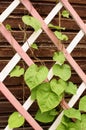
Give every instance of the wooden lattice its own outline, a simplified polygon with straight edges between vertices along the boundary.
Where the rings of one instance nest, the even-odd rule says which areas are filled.
[[[59,50],[62,50],[66,58],[71,65],[80,77],[82,80],[82,82],[77,91],[76,95],[74,95],[71,99],[68,104],[69,107],[73,107],[74,105],[77,101],[84,91],[86,87],[85,83],[86,81],[86,76],[82,69],[79,66],[75,61],[70,54],[74,49],[82,38],[86,32],[86,27],[85,25],[79,16],[67,0],[60,0],[60,1],[52,10],[46,18],[44,21],[42,18],[35,9],[29,0],[14,0],[9,6],[0,16],[0,32],[16,51],[17,52],[9,62],[0,73],[0,90],[4,95],[17,110],[18,112],[22,114],[29,124],[36,130],[42,130],[41,126],[37,123],[27,111],[34,101],[29,97],[26,102],[22,106],[19,102],[12,94],[7,88],[3,82],[8,75],[11,71],[16,65],[20,60],[22,58],[29,67],[31,65],[35,63],[31,60],[31,59],[26,53],[26,52],[32,44],[42,32],[42,30],[43,29],[47,35],[48,35],[51,40],[56,46]],[[36,18],[41,22],[43,28],[41,29],[36,32],[33,32],[33,33],[27,40],[22,47],[20,46],[16,40],[15,40],[10,32],[6,30],[5,26],[3,24],[4,20],[13,12],[20,3],[22,3],[32,16]],[[63,6],[68,10],[80,28],[81,29],[79,32],[71,42],[66,49],[64,48],[62,44],[58,44],[58,40],[52,31],[48,28],[47,23],[48,25],[55,16],[61,9]],[[60,123],[63,112],[62,112],[53,123],[52,126],[50,126],[49,130],[55,130],[59,123]],[[52,68],[51,68],[48,75],[48,80],[49,80],[53,77]],[[8,125],[7,126],[5,129],[6,130],[11,130]],[[29,47],[28,45],[29,43]]]

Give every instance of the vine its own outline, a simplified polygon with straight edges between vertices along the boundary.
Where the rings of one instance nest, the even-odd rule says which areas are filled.
[[[72,108],[65,110],[64,109],[64,114],[62,118],[61,122],[57,128],[56,130],[86,130],[86,113],[85,115],[86,109],[86,103],[85,105],[86,101],[86,96],[84,96],[80,99],[79,104],[79,108],[78,109]],[[73,120],[74,119],[76,120]]]
[[[10,77],[19,77],[23,75],[24,76],[24,80],[26,84],[29,88],[31,92],[31,96],[32,100],[36,100],[39,108],[35,116],[35,119],[40,122],[47,123],[52,122],[60,112],[58,107],[59,107],[62,100],[65,96],[66,93],[72,95],[76,94],[77,88],[77,86],[70,81],[69,80],[71,76],[71,67],[67,64],[65,62],[66,60],[63,53],[61,52],[55,52],[53,56],[53,61],[55,61],[57,63],[53,65],[52,69],[53,75],[57,78],[52,78],[49,82],[47,78],[49,70],[48,69],[45,65],[38,66],[35,64],[31,65],[26,71],[25,69],[18,66],[15,67],[10,74]],[[79,110],[77,110],[73,108],[69,108],[68,110],[64,110],[64,115],[60,124],[57,128],[56,130],[81,130],[86,129],[86,124],[85,126],[86,119],[86,115],[84,114],[81,115],[80,111],[85,111],[86,113],[86,108],[85,104],[86,100],[86,96],[80,100],[79,106]],[[14,112],[9,118],[8,120],[9,128],[17,128],[23,125],[25,120],[24,121],[24,117],[19,114],[18,112]],[[33,27],[35,31],[38,31],[41,27],[41,25],[39,21],[35,18],[31,16],[25,15],[22,17],[22,21],[28,26],[29,26]],[[52,29],[52,28],[55,29],[55,34],[59,40],[68,40],[68,36],[63,34],[61,31],[61,30],[65,30],[65,28],[60,26],[56,26],[52,24],[47,25]],[[65,10],[64,10],[61,15],[64,17],[68,18],[69,16],[69,12]],[[31,47],[35,49],[38,49],[38,46],[36,44],[32,44]],[[10,32],[11,30],[11,29],[10,25],[7,25],[6,27]]]

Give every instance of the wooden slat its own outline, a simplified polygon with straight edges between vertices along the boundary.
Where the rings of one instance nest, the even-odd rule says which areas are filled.
[[[69,0],[70,3],[79,4],[86,4],[86,1],[84,0],[76,0],[78,1],[74,0]],[[49,2],[47,3],[51,2],[54,2],[55,4],[56,0],[30,0],[33,2]],[[4,0],[4,2],[12,2],[14,0]],[[3,0],[0,1],[3,2]]]
[[[34,6],[38,12],[42,15],[47,15],[55,5],[56,4],[44,3],[33,3]],[[12,13],[12,14],[17,15],[21,15],[28,14],[28,12],[22,4],[20,4]],[[6,7],[10,5],[10,3],[9,2],[5,3],[6,2],[1,2],[2,6],[0,9],[0,13],[2,13],[6,8]],[[43,8],[43,10],[40,9]]]
[[[48,14],[55,5],[56,4],[45,3],[39,2],[41,3],[33,3],[33,4],[36,9],[40,14],[40,15],[45,16]],[[12,13],[12,15],[17,15],[15,16],[20,15],[28,14],[28,11],[23,7],[24,6],[20,4]],[[77,5],[73,5],[74,8],[81,17],[86,17],[84,14],[85,11],[86,13],[86,7],[84,4],[83,6]],[[10,3],[8,3],[2,2],[1,5],[2,3],[2,7],[0,9],[0,13],[1,13],[5,10],[7,6],[9,6]],[[42,7],[43,9],[44,10],[41,9]]]
[[[39,50],[35,50],[33,51],[36,57],[43,58],[43,57],[46,58],[44,57],[48,58],[52,58],[53,55],[56,50],[57,52],[57,48],[52,46],[50,47],[39,47]],[[14,51],[11,47],[5,48],[7,47],[0,47],[0,58],[10,58],[14,55]],[[79,57],[77,58],[84,57],[85,59],[86,55],[85,56],[86,52],[86,48],[84,45],[80,48],[81,47],[77,47],[77,49],[76,49],[72,52],[72,56],[75,57]],[[31,51],[29,50],[28,49],[27,53],[29,56],[34,58],[34,57]]]
[[[9,18],[5,20],[4,25],[9,24],[11,25],[13,30],[17,29],[20,30],[19,27],[20,24],[22,28],[24,27],[23,23],[21,19],[21,17],[17,16],[19,17],[15,16],[12,16],[14,17],[9,17]],[[66,30],[75,31],[79,31],[80,29],[73,19],[66,19],[62,18],[61,21],[61,26],[66,28]],[[59,25],[59,21],[58,18],[56,18],[52,20],[52,24],[57,25]],[[86,20],[84,20],[84,23],[86,23]]]

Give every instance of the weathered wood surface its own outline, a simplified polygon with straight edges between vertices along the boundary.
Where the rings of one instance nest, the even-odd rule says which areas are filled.
[[[48,68],[51,68],[54,62],[52,60],[53,53],[57,50],[53,43],[51,41],[45,33],[43,32],[36,41],[37,45],[38,43],[39,50],[35,50],[34,52],[35,56],[45,63]],[[12,26],[12,32],[11,32],[20,45],[22,45],[24,40],[24,32],[19,29],[19,25],[23,28],[24,26],[22,22],[21,18],[23,15],[28,13],[26,9],[20,4],[8,18],[4,21],[4,25],[9,24]],[[13,93],[18,100],[22,103],[28,98],[28,95],[30,95],[30,92],[24,82],[23,77],[19,78],[11,78],[8,76],[5,80],[4,82],[12,93]],[[0,71],[1,71],[13,56],[16,52],[15,51],[3,37],[0,33]],[[4,96],[0,93],[0,130],[4,130],[3,129],[7,124],[7,120],[10,114],[15,110],[12,105],[8,102]],[[83,70],[85,73],[86,71],[86,37],[85,35],[78,45],[71,54],[72,55]],[[62,27],[66,27],[66,30],[63,32],[68,35],[69,39],[68,41],[62,43],[65,45],[66,48],[68,45],[77,33],[79,30],[79,28],[75,22],[72,18],[68,19],[62,17],[61,20],[61,25]],[[55,1],[57,0],[30,0],[32,1],[34,6],[44,19],[55,5],[56,3]],[[73,6],[74,8],[86,24],[86,14],[85,16],[86,8],[86,0],[69,0],[69,1]],[[4,11],[13,0],[0,0],[0,14]],[[79,85],[82,82],[78,75],[77,75],[73,69],[72,70],[72,76],[70,80]],[[35,102],[28,111],[34,116],[36,109],[37,111],[37,106]],[[27,51],[28,55],[33,59],[36,64],[40,64],[39,61],[36,60],[30,50]],[[32,130],[32,129],[26,122],[24,128],[16,129],[17,130]],[[52,21],[52,22],[54,25],[58,25],[59,23],[58,14]],[[27,37],[29,37],[32,33],[33,31],[30,27],[27,32]],[[25,63],[22,60],[18,63],[22,66],[26,68],[27,67]],[[44,130],[47,130],[50,124],[44,125],[46,124],[39,124],[43,126]]]

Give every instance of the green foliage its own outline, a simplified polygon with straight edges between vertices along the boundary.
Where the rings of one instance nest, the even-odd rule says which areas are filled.
[[[71,69],[69,65],[65,64],[62,65],[56,64],[53,66],[53,73],[54,75],[59,77],[65,81],[67,81],[71,76]]]
[[[66,126],[62,123],[60,123],[56,130],[83,130],[85,129],[81,129],[81,124],[79,123],[74,122],[70,121],[66,122],[67,126]]]
[[[64,63],[65,59],[63,52],[55,52],[53,56],[53,60],[57,62],[58,64],[62,65]]]
[[[12,29],[10,24],[6,24],[6,28],[8,31],[12,31]]]
[[[24,15],[22,18],[22,21],[27,25],[32,27],[32,29],[33,27],[35,31],[37,31],[41,28],[41,24],[37,19],[33,17],[28,15]]]
[[[64,65],[65,59],[64,54],[61,52],[56,52],[55,54],[54,52],[53,60],[57,62],[59,64],[55,64],[53,67],[53,72],[55,76],[58,76],[59,80],[53,79],[49,82],[45,82],[47,83],[43,82],[47,79],[48,71],[47,67],[43,66],[43,65],[38,67],[36,64],[31,65],[26,71],[24,75],[24,78],[25,82],[30,89],[31,91],[31,97],[33,100],[37,100],[38,105],[40,109],[38,111],[35,117],[35,119],[41,122],[46,123],[52,122],[55,118],[57,114],[57,111],[55,109],[60,103],[63,97],[65,92],[69,93],[70,94],[75,94],[76,90],[76,85],[75,85],[71,82],[67,82],[71,75],[71,69],[69,65],[65,64]],[[68,117],[71,118],[73,117],[70,115],[74,115],[72,113],[76,111],[71,112],[73,111],[71,110],[68,115],[65,109],[65,117],[62,121],[62,122],[59,126],[57,130],[63,129],[64,130],[69,128],[69,124],[67,127],[67,121],[71,122],[70,121],[68,118]],[[21,71],[22,69],[20,67],[16,66],[16,68],[11,73],[11,77],[17,75],[17,78],[20,74],[21,76]],[[13,123],[14,117],[13,115],[10,122],[12,122],[13,126],[13,128],[15,124]],[[77,113],[75,117],[75,118],[79,119],[79,115]],[[17,127],[20,126],[19,124],[15,126]],[[10,127],[12,127],[11,124]]]
[[[66,93],[73,94],[73,95],[76,94],[77,89],[77,85],[73,84],[72,82],[68,82],[67,85],[66,89],[65,90]]]
[[[65,27],[56,26],[52,24],[49,24],[48,27],[53,29],[60,30],[65,30]]]
[[[62,40],[67,41],[68,40],[68,36],[64,34],[61,33],[63,32],[56,31],[54,32],[56,36],[58,39],[64,41]]]
[[[46,79],[48,74],[48,70],[47,67],[43,66],[38,67],[36,64],[34,64],[30,66],[26,71],[24,77],[26,83],[31,90],[40,84]]]
[[[82,130],[80,127],[80,125],[76,123],[72,122],[71,121],[68,125],[68,130]]]
[[[64,115],[63,115],[61,123],[65,126],[68,127],[69,123],[71,122],[70,118],[69,118]]]
[[[74,118],[80,120],[81,120],[81,115],[80,111],[73,108],[69,108],[71,109],[64,110],[64,115],[68,117],[69,118]]]
[[[64,126],[66,125],[64,125],[61,123],[60,123],[56,130],[69,130]]]
[[[57,112],[55,109],[53,109],[47,112],[43,112],[43,114],[39,109],[35,116],[35,119],[41,122],[46,123],[52,122],[55,118],[58,113]]]
[[[80,124],[81,122],[81,130],[86,130],[86,114],[82,114]]]
[[[10,116],[8,120],[8,124],[11,129],[16,128],[17,128],[23,125],[25,120],[23,116],[22,116],[17,112],[15,112],[11,115]]]
[[[81,115],[80,110],[77,109],[77,110],[73,108],[71,108],[67,110],[64,110],[64,115],[63,115],[61,123],[59,125],[56,130],[62,130],[60,129],[65,130],[86,130],[86,114],[82,114]],[[85,100],[86,97],[85,96],[81,98],[79,105],[82,106],[82,109],[85,105],[86,101]],[[73,119],[75,118],[77,120],[73,121],[69,119],[71,119],[74,118]],[[84,103],[84,106],[83,105]]]
[[[50,83],[51,89],[51,90],[59,96],[65,91],[67,85],[66,82],[61,79],[57,80],[56,79],[52,79]]]
[[[10,73],[10,77],[19,77],[24,74],[24,68],[22,68],[19,66],[15,66],[14,68]]]
[[[71,122],[73,121],[68,118],[69,117],[63,116],[62,119],[61,123],[59,125],[56,130],[82,130],[81,127],[80,120],[79,120],[75,122]]]
[[[62,12],[62,16],[66,18],[69,18],[69,12],[67,10],[63,10]]]
[[[31,48],[32,48],[37,50],[38,48],[37,44],[33,43],[31,46]]]
[[[85,96],[81,98],[79,104],[79,110],[86,112],[86,96]]]
[[[24,78],[25,82],[30,89],[31,91],[31,99],[33,100],[37,100],[38,105],[40,109],[38,111],[35,117],[35,119],[41,122],[46,123],[52,122],[55,118],[58,113],[55,108],[59,105],[63,97],[65,92],[71,94],[75,94],[77,89],[76,85],[75,85],[71,82],[67,82],[69,79],[71,75],[71,69],[69,65],[65,64],[64,65],[65,59],[64,54],[61,52],[55,52],[53,58],[53,60],[57,62],[58,63],[53,66],[53,74],[58,77],[58,80],[54,79],[45,83],[45,81],[47,78],[48,72],[48,68],[45,66],[39,66],[39,67],[35,64],[32,65],[26,70],[25,75],[24,73],[24,69],[19,66],[16,66],[12,71],[10,74],[10,77],[19,77],[22,75],[24,75]],[[79,129],[82,125],[82,129],[86,130],[85,129],[86,127],[85,122],[86,122],[84,114],[82,117],[81,115],[79,110],[76,110],[72,108],[64,111],[64,115],[61,123],[56,130],[81,130]],[[23,125],[24,121],[24,119],[18,112],[14,112],[9,118],[8,123],[10,128],[17,128]],[[31,26],[35,31],[38,31],[41,27],[41,23],[37,19],[33,17],[28,15],[24,15],[22,18],[22,20],[27,26]],[[52,25],[54,24],[49,24],[49,27],[55,29],[56,31],[54,32],[56,36],[59,40],[64,40],[64,41],[68,40],[68,36],[63,34],[61,31],[66,29],[64,27],[56,26]],[[68,18],[69,16],[69,12],[65,10],[62,12],[62,16]],[[85,102],[81,100],[80,104],[79,103],[80,111],[84,105],[80,105],[83,104]],[[38,47],[35,43],[30,46],[34,49],[38,49]],[[77,119],[77,121],[76,123],[70,122],[72,121],[68,118],[73,118]],[[10,25],[6,25],[7,30],[11,31],[11,27]],[[79,124],[79,128],[77,127],[78,125],[76,124]],[[82,118],[82,121],[81,119]]]
[[[35,88],[31,90],[31,99],[34,100],[36,99],[36,94],[39,87],[40,86],[36,86]]]
[[[37,91],[36,95],[38,104],[41,111],[42,112],[50,111],[51,110],[57,106],[58,106],[60,102],[62,99],[62,95],[58,96],[53,92],[52,91],[50,85],[50,83],[42,83]]]

